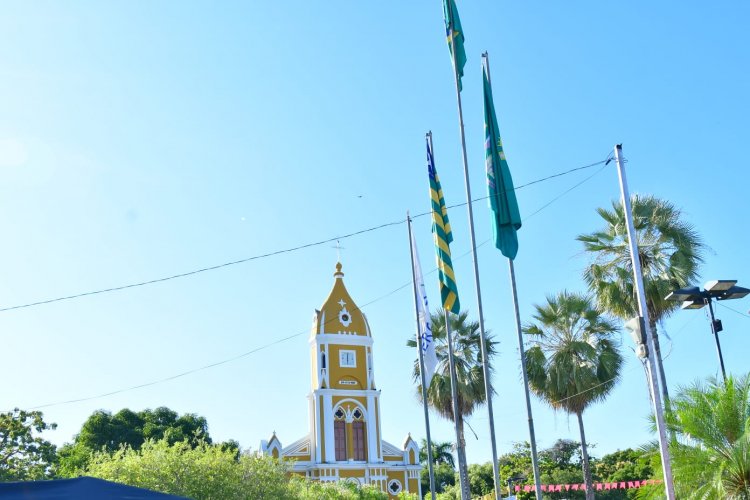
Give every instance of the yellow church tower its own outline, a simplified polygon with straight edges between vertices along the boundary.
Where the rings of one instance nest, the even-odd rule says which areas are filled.
[[[285,447],[274,433],[269,440],[261,442],[261,451],[278,458],[293,460],[292,471],[313,480],[328,481],[350,480],[363,484],[373,484],[393,497],[402,492],[418,493],[421,499],[419,452],[418,444],[408,435],[400,448],[381,439],[380,392],[376,387],[373,357],[373,340],[367,319],[351,298],[344,284],[341,264],[337,262],[333,288],[320,309],[315,311],[309,340],[311,356],[311,391],[309,395],[310,430],[307,436]]]

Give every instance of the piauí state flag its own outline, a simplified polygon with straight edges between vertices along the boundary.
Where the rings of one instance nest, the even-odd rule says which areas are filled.
[[[485,147],[486,151],[485,160],[489,200],[490,207],[493,213],[492,222],[495,241],[495,246],[500,249],[503,255],[512,260],[516,257],[518,250],[518,241],[516,232],[521,226],[521,219],[512,179],[503,148],[494,107],[491,87],[488,76],[487,59],[483,67],[484,105],[485,135]]]
[[[414,275],[415,287],[418,295],[416,299],[419,328],[420,342],[420,347],[422,351],[425,379],[425,387],[429,387],[436,370],[438,363],[431,327],[430,311],[426,292],[423,280],[420,262],[415,240],[412,232],[411,236],[414,259]]]
[[[435,244],[442,305],[445,310],[458,314],[460,313],[460,305],[451,258],[449,245],[452,240],[452,234],[441,186],[434,164],[434,159],[428,139],[427,144],[427,156],[432,212],[432,230]]]
[[[458,82],[459,90],[462,89],[461,79],[464,74],[464,67],[467,60],[464,45],[464,36],[457,8],[454,0],[443,0],[444,14],[446,29],[446,38],[456,71],[458,75]],[[451,38],[453,42],[451,45]]]

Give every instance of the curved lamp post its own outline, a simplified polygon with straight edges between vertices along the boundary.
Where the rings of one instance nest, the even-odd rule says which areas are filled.
[[[737,280],[713,280],[704,284],[704,289],[702,290],[698,287],[690,287],[676,290],[667,295],[666,300],[682,301],[681,309],[701,309],[708,304],[711,320],[711,331],[715,338],[720,365],[724,381],[726,382],[726,374],[718,334],[723,328],[721,321],[715,318],[712,302],[714,299],[719,301],[743,298],[750,293],[750,289],[742,287],[736,286]]]

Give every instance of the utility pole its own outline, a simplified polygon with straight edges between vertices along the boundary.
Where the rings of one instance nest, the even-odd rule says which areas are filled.
[[[627,182],[622,160],[622,144],[615,145],[614,151],[620,184],[624,215],[627,223],[627,232],[632,263],[634,282],[638,301],[639,315],[642,319],[641,326],[645,331],[648,348],[647,366],[650,376],[650,387],[656,422],[663,471],[666,496],[668,500],[675,500],[675,496],[673,478],[660,390],[658,384],[658,379],[655,367],[655,348],[653,334],[651,330],[646,302],[645,290],[637,242],[637,237],[634,226],[631,203]]]

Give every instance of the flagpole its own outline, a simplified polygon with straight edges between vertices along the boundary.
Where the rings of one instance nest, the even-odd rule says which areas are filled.
[[[521,359],[521,368],[523,380],[530,441],[531,449],[531,454],[537,500],[542,500],[541,489],[541,482],[537,451],[534,425],[530,400],[528,377],[526,369],[526,360],[518,302],[517,291],[514,267],[514,263],[512,259],[508,259],[514,309],[519,348]]]
[[[513,259],[508,259],[513,302],[521,363],[522,374],[523,380],[530,441],[532,465],[534,474],[535,487],[537,500],[541,500],[541,481],[536,444],[535,431],[530,400],[530,395],[528,377],[526,370],[526,359],[522,331],[518,301],[516,280]],[[487,81],[491,86],[491,81],[488,52],[484,52],[482,55],[487,76]]]
[[[459,478],[462,500],[470,500],[470,490],[464,446],[463,445],[463,436],[460,427],[460,420],[462,420],[462,416],[459,409],[458,398],[458,385],[455,367],[452,336],[450,324],[450,314],[448,310],[444,308],[444,314],[445,328],[447,337],[449,360],[449,370],[451,381],[452,406],[457,445],[456,446],[457,454],[459,465]]]
[[[479,324],[482,362],[485,393],[487,406],[492,454],[492,466],[496,500],[500,499],[500,490],[501,486],[499,478],[497,453],[492,402],[493,391],[490,378],[489,365],[486,349],[486,340],[478,265],[470,184],[463,117],[459,75],[456,62],[455,39],[453,32],[453,20],[449,19],[450,37],[451,52],[457,101],[463,165],[468,214],[471,251],[472,256]]]
[[[427,452],[429,472],[430,491],[432,500],[435,500],[435,485],[432,446],[428,407],[428,401],[424,361],[422,347],[420,327],[417,284],[415,277],[415,267],[412,228],[411,223],[412,223],[408,210],[407,212],[407,219],[412,275],[414,301],[417,325],[416,336],[420,370],[421,382],[421,387],[425,424],[426,432]],[[429,315],[429,310],[424,312]]]
[[[621,191],[622,201],[626,224],[635,287],[637,294],[639,312],[642,319],[641,326],[645,331],[648,348],[647,364],[650,376],[650,386],[660,449],[666,496],[670,500],[674,500],[675,496],[670,455],[667,439],[665,423],[657,373],[655,368],[656,362],[655,336],[651,330],[645,292],[637,241],[637,235],[634,227],[631,203],[628,189],[627,180],[621,157],[622,153],[622,144],[615,145],[614,151]],[[665,380],[661,379],[661,383],[666,384]]]

